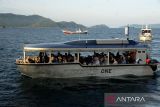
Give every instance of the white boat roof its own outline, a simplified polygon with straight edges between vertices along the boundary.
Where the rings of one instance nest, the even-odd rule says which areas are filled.
[[[143,26],[141,30],[153,30],[146,25],[144,28]]]
[[[67,51],[71,50],[76,51],[84,51],[88,50],[86,51],[93,50],[107,50],[111,49],[114,50],[112,49],[121,50],[140,49],[146,49],[148,46],[133,40],[116,39],[108,40],[110,39],[100,39],[102,40],[98,39],[100,40],[78,40],[72,41],[61,43],[48,43],[32,44],[25,44],[24,49],[25,51],[44,50],[60,50],[58,51],[62,50]]]
[[[153,30],[151,29],[140,29],[143,30]]]

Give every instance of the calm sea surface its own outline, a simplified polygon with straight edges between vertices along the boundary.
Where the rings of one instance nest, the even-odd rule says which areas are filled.
[[[0,29],[0,106],[33,107],[47,106],[56,107],[104,107],[104,93],[152,93],[156,96],[155,100],[148,104],[142,107],[160,107],[160,75],[159,71],[155,77],[145,78],[110,79],[104,80],[99,80],[89,79],[84,81],[79,82],[79,80],[65,80],[43,79],[33,79],[21,76],[16,67],[15,62],[16,58],[22,55],[23,44],[28,43],[35,43],[56,42],[67,41],[71,40],[82,39],[94,39],[99,38],[97,39],[108,38],[122,38],[124,34],[124,29],[89,29],[89,34],[81,36],[64,36],[60,29],[56,28],[8,28],[4,29]],[[152,42],[152,51],[151,55],[160,61],[160,29],[153,29],[154,40]],[[140,29],[133,29],[133,27],[130,31],[131,38],[136,39],[139,33]]]

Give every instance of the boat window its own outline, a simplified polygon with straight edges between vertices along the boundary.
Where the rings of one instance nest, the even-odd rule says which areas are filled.
[[[37,52],[33,54],[31,51],[29,55],[28,53],[25,59],[26,61],[24,62],[29,63],[65,63],[72,62],[76,61],[76,63],[78,59],[78,55],[77,53],[65,52],[56,51],[54,52],[40,51],[42,52]]]
[[[142,51],[142,53],[145,53],[145,51]]]
[[[147,33],[149,31],[145,30],[144,33]]]
[[[151,33],[151,30],[142,30],[142,34],[147,33]]]
[[[55,53],[51,53],[51,63],[63,63],[74,62],[75,55],[76,57],[78,56],[73,54],[75,53],[69,52],[53,52]]]
[[[138,51],[138,53],[141,53],[141,51]]]
[[[151,30],[148,30],[148,33],[151,33]]]
[[[47,51],[43,51],[39,52],[32,52],[26,53],[26,55],[25,62],[28,63],[48,63],[49,61],[49,55]]]
[[[79,62],[84,65],[96,66],[103,65],[107,65],[108,63],[108,52],[97,52],[93,51],[95,52],[81,52],[80,57],[80,58]]]
[[[38,53],[37,53],[34,55],[27,56],[25,59],[26,59],[26,63],[74,63],[80,63],[84,65],[97,66],[112,64],[134,64],[136,60],[136,51],[121,51],[99,52],[80,52],[79,53],[75,52],[64,52],[56,51],[52,52],[42,51]],[[140,52],[142,51],[137,51]]]
[[[109,52],[95,52],[91,54],[87,55],[85,52],[85,55],[83,51],[83,53],[81,53],[79,62],[84,65],[89,65],[96,66],[94,65],[98,66],[112,64],[135,64],[136,60],[136,51],[111,51]]]
[[[142,30],[142,34],[145,33],[145,30]]]
[[[134,64],[136,60],[136,51],[121,51],[123,52],[118,52],[115,54],[114,55],[111,51],[110,53],[109,60],[111,65],[112,64]]]
[[[79,62],[84,65],[91,65],[93,62],[92,58],[93,60],[93,54],[95,53],[91,52],[80,52],[79,58]]]

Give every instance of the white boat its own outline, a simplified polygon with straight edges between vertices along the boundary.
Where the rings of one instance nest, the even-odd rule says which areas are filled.
[[[152,40],[152,36],[151,31],[152,31],[150,27],[149,29],[147,25],[144,27],[146,28],[142,27],[141,32],[139,36],[140,41],[144,41],[143,42],[147,41],[151,41]]]
[[[133,40],[115,39],[109,40],[106,39],[102,40],[81,40],[73,41],[62,43],[51,43],[29,44],[24,45],[24,53],[23,58],[16,59],[16,63],[22,75],[25,75],[34,78],[70,78],[89,77],[110,78],[120,76],[130,75],[139,76],[152,76],[157,69],[157,64],[152,62],[149,57],[148,49],[149,49],[148,45]],[[150,60],[150,61],[146,62],[146,60]]]
[[[87,30],[83,31],[80,29],[79,30],[73,31],[65,30],[63,30],[61,31],[65,34],[88,34],[88,31]]]
[[[77,29],[79,30],[76,30],[75,34],[88,34],[88,31],[87,30],[83,31],[81,29]]]
[[[73,34],[73,32],[68,30],[63,30],[61,31],[65,34]]]

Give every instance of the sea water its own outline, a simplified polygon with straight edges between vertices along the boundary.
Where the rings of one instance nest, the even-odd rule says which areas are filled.
[[[60,80],[54,79],[33,79],[22,76],[17,69],[15,62],[16,58],[23,56],[23,45],[30,43],[42,43],[57,42],[61,42],[80,39],[93,39],[122,38],[126,38],[124,35],[124,29],[120,28],[100,29],[101,30],[95,29],[88,29],[89,34],[85,35],[64,35],[61,30],[62,29],[56,28],[7,28],[3,29],[0,29],[0,106],[33,107],[47,106],[56,107],[104,107],[104,93],[152,93],[157,96],[151,103],[144,106],[151,107],[159,107],[160,103],[160,73],[158,72],[155,77],[143,78],[138,78],[134,77],[114,79],[99,80],[95,80],[95,78],[90,78],[84,79],[82,78],[77,80],[75,79]],[[160,29],[153,29],[153,40],[151,44],[151,56],[156,59],[160,61]],[[140,29],[131,28],[130,31],[130,38],[137,39],[140,32]]]

